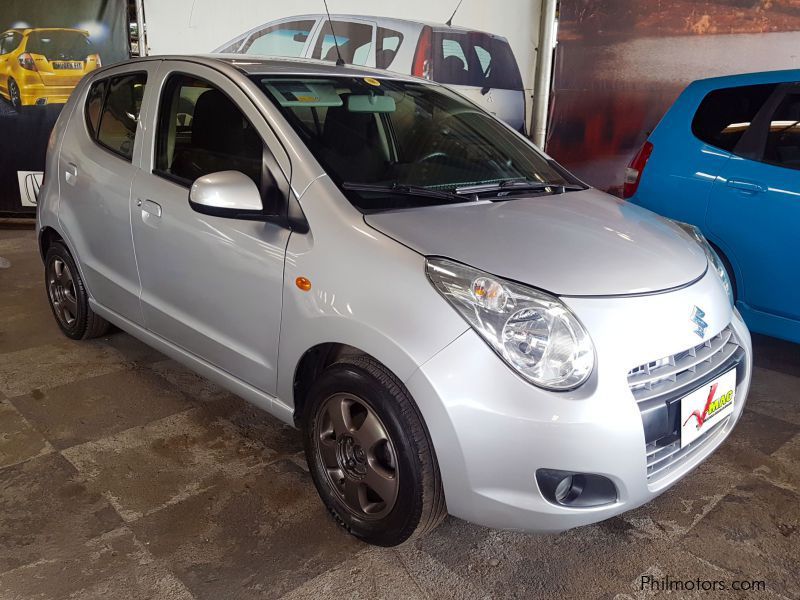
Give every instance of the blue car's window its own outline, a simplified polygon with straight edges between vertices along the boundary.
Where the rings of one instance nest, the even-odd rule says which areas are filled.
[[[778,84],[763,84],[758,85],[734,87],[715,90],[706,95],[699,107],[692,122],[692,130],[695,136],[704,142],[732,153],[745,132],[749,129],[754,118],[765,102],[772,95]]]
[[[764,151],[763,161],[793,169],[800,169],[800,94],[789,94],[782,101],[770,119],[770,127]]]

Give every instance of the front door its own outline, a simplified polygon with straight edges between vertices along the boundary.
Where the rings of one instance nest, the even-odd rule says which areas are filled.
[[[191,183],[201,175],[228,170],[242,171],[260,185],[263,177],[287,178],[282,171],[266,173],[263,152],[283,152],[259,114],[243,92],[224,75],[199,65],[177,72],[166,71],[150,146],[152,150],[149,165],[145,156],[142,169],[133,182],[133,239],[142,281],[142,304],[146,327],[168,341],[267,393],[275,393],[285,251],[290,231],[275,224],[210,216],[194,212],[188,202]]]
[[[800,238],[797,233],[800,222],[800,86],[793,84],[780,88],[766,104],[737,149],[737,155],[730,158],[714,185],[707,215],[707,225],[711,234],[725,243],[738,269],[738,298],[755,310],[793,319],[800,319],[800,280],[797,276],[797,266],[800,262]]]

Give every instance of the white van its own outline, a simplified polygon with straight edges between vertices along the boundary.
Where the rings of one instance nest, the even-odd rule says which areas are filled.
[[[254,28],[221,45],[213,52],[318,59],[335,63],[338,57],[334,41],[335,33],[343,60],[348,64],[372,67],[425,78],[448,85],[524,134],[525,101],[522,81],[517,63],[508,41],[500,36],[443,24],[419,22],[390,18],[336,14],[331,16],[331,23],[324,14],[294,16],[269,22]]]

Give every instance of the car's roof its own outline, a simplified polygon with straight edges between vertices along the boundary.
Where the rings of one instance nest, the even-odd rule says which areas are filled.
[[[411,19],[404,19],[391,17],[357,14],[349,14],[338,13],[330,15],[331,19],[353,19],[373,21],[383,26],[394,24],[398,25],[409,24],[427,26],[437,30],[449,30],[461,32],[471,32],[486,33],[495,37],[502,37],[496,35],[471,28],[431,21]],[[293,20],[307,18],[323,18],[327,19],[327,15],[323,13],[311,13],[313,14],[295,15],[289,18]],[[280,19],[281,22],[288,19]]]
[[[221,63],[232,67],[248,75],[294,75],[360,77],[370,76],[385,79],[408,80],[415,80],[413,77],[377,69],[351,65],[337,66],[333,63],[320,60],[292,58],[247,56],[239,54],[200,54],[196,55],[157,55],[141,58],[135,58],[128,62],[160,60],[185,61],[213,66]]]
[[[75,32],[83,34],[88,36],[89,32],[85,30],[73,28],[12,28],[2,33],[16,32],[25,35],[29,34],[33,32],[46,31],[64,31]]]
[[[697,80],[693,82],[689,87],[694,90],[703,91],[728,87],[735,87],[747,85],[769,84],[787,82],[800,81],[800,70],[796,69],[790,69],[788,70],[780,70],[761,72],[736,74]]]

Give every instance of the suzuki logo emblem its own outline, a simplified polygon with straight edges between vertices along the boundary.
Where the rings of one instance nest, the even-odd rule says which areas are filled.
[[[694,306],[690,319],[693,324],[697,327],[694,331],[702,340],[704,337],[704,333],[709,324],[703,319],[706,313],[703,310],[696,306]]]

